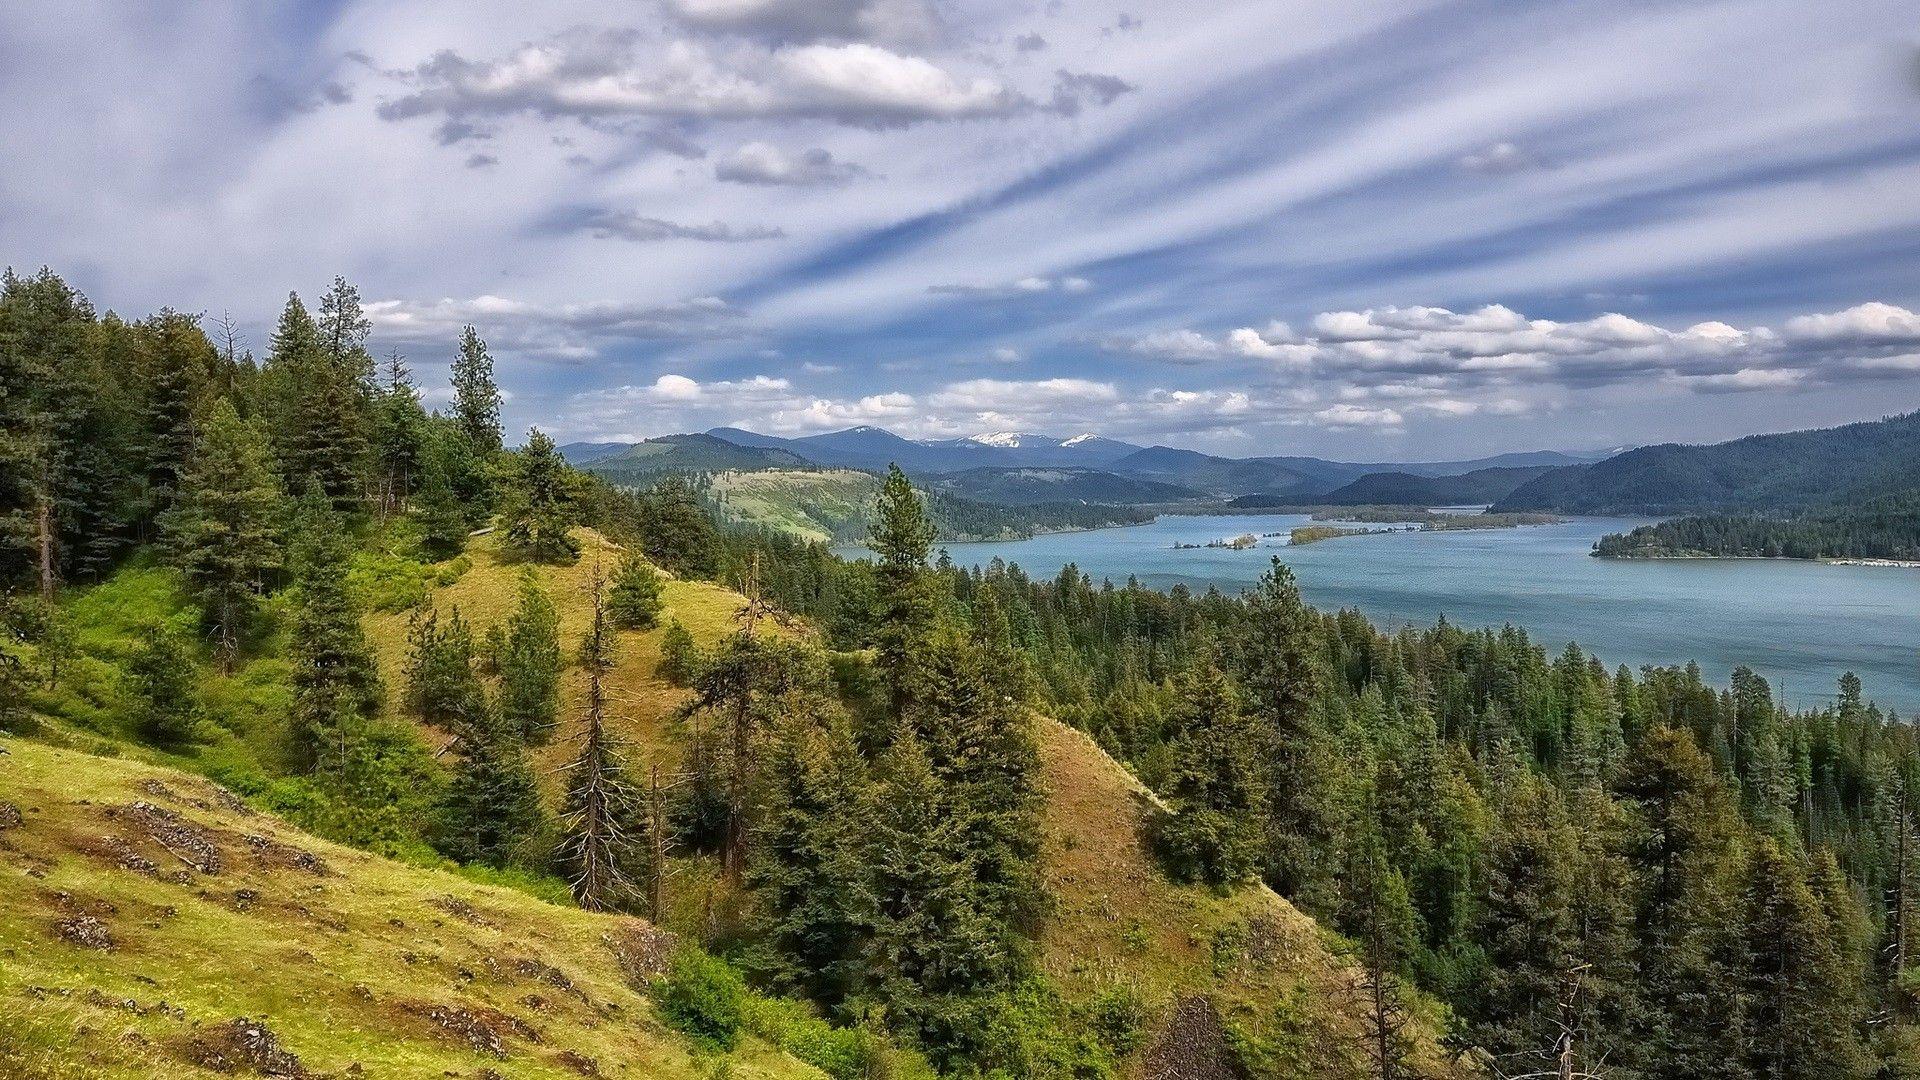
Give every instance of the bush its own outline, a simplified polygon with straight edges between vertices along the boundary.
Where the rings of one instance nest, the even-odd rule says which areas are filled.
[[[666,1023],[704,1045],[717,1050],[731,1050],[737,1044],[748,992],[741,977],[730,965],[695,948],[687,947],[676,952],[665,975],[654,983],[653,993]]]

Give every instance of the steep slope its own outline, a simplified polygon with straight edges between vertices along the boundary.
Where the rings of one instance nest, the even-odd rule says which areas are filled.
[[[1047,806],[1041,859],[1053,907],[1041,930],[1042,964],[1072,999],[1084,1001],[1118,985],[1137,991],[1150,1013],[1149,1037],[1134,1059],[1137,1076],[1212,1077],[1182,1056],[1219,1041],[1206,1016],[1256,1036],[1289,1025],[1316,1035],[1290,1077],[1358,1077],[1358,1005],[1352,968],[1339,959],[1314,921],[1262,886],[1226,893],[1172,884],[1159,874],[1143,839],[1146,816],[1154,805],[1152,795],[1083,734],[1049,719],[1040,719]],[[661,630],[619,634],[616,668],[608,691],[626,730],[648,759],[672,769],[680,753],[672,712],[687,695],[656,677]],[[457,604],[479,627],[504,618],[511,608],[519,567],[502,561],[482,542],[467,573],[432,597],[442,609]],[[671,581],[666,589],[666,615],[687,626],[701,646],[711,646],[736,627],[745,602],[739,595],[706,583]],[[573,641],[586,625],[585,587],[595,559],[610,564],[619,552],[596,534],[582,533],[584,556],[577,566],[537,569],[557,604],[563,641]],[[669,930],[702,926],[713,868],[697,859],[680,866],[670,890]],[[558,765],[577,730],[585,686],[577,670],[570,670],[563,685],[559,730],[552,744],[536,751],[543,766]],[[370,623],[389,678],[397,679],[404,654],[405,617],[384,616]],[[1421,1053],[1429,1075],[1449,1075],[1432,1040],[1422,1035]],[[775,625],[777,633],[808,634],[805,625]],[[1429,1016],[1422,1030],[1437,1031],[1440,1025]]]
[[[1494,507],[1498,510],[1553,510],[1577,513],[1621,512],[1666,514],[1716,510],[1793,510],[1896,493],[1915,486],[1914,476],[1920,472],[1920,411],[1881,420],[1823,429],[1754,436],[1712,445],[1668,444],[1638,448],[1595,464],[1551,471],[1520,487]]]
[[[717,1063],[660,1025],[643,987],[672,941],[641,920],[592,914],[435,870],[419,869],[321,841],[244,805],[207,781],[168,769],[15,739],[0,767],[0,1075],[12,1078],[174,1078],[228,1073],[389,1077],[708,1077]],[[733,1076],[778,1080],[821,1074],[756,1042],[725,1058]]]

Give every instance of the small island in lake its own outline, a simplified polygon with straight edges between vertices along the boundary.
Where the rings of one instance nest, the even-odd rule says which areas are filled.
[[[1205,549],[1212,548],[1238,550],[1250,549],[1258,546],[1259,538],[1249,532],[1236,537],[1210,541],[1204,544],[1180,543],[1176,542],[1172,547],[1177,550]]]

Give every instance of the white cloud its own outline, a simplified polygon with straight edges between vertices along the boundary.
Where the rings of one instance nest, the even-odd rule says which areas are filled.
[[[802,187],[842,185],[871,174],[859,165],[836,160],[825,148],[813,148],[792,155],[766,142],[751,142],[741,146],[715,164],[715,178],[725,181],[753,185]]]
[[[675,304],[652,305],[615,302],[542,304],[488,294],[465,300],[447,298],[431,301],[385,299],[368,302],[364,307],[376,341],[442,347],[451,354],[463,326],[473,323],[495,352],[520,352],[558,360],[587,360],[598,356],[604,348],[623,342],[694,338],[713,339],[739,335],[740,312],[717,297],[702,297]]]
[[[1338,403],[1313,414],[1314,419],[1329,427],[1341,428],[1354,427],[1393,428],[1401,426],[1405,421],[1402,413],[1392,408],[1367,408],[1345,403]]]
[[[1090,291],[1093,283],[1087,278],[1076,276],[1051,277],[1039,275],[1029,275],[1010,282],[998,284],[938,284],[927,287],[927,292],[938,295],[966,296],[987,299],[1003,299],[1052,293],[1078,294]]]
[[[585,207],[577,207],[553,215],[549,226],[560,232],[583,232],[601,239],[618,239],[642,243],[672,240],[685,240],[714,243],[740,243],[784,238],[787,234],[778,227],[758,225],[736,226],[717,221],[706,224],[683,224],[641,214],[635,211]]]
[[[1891,354],[1920,340],[1920,316],[1891,304],[1869,303],[1835,313],[1794,317],[1778,332],[1762,325],[1742,328],[1711,320],[1674,330],[1614,312],[1572,322],[1526,318],[1506,306],[1490,305],[1463,314],[1436,307],[1393,307],[1323,312],[1311,319],[1312,334],[1302,337],[1278,321],[1263,332],[1243,327],[1216,338],[1187,328],[1108,340],[1109,348],[1179,362],[1243,358],[1267,361],[1275,372],[1288,377],[1342,380],[1354,384],[1355,393],[1392,396],[1397,388],[1417,387],[1422,395],[1468,401],[1458,392],[1505,385],[1558,384],[1577,386],[1626,383],[1660,377],[1699,391],[1778,389],[1873,376],[1904,368]]]
[[[1043,111],[1070,115],[1090,104],[1105,104],[1129,87],[1109,77],[1058,73],[1049,104],[987,76],[958,74],[932,61],[864,41],[767,46],[738,43],[721,46],[698,40],[672,40],[655,49],[637,30],[581,27],[521,46],[494,60],[474,60],[447,49],[400,75],[412,90],[380,105],[379,114],[390,121],[432,115],[461,120],[522,114],[590,120],[647,119],[689,120],[820,119],[873,129],[897,128],[923,122],[1016,116]]]
[[[1488,174],[1498,174],[1518,172],[1537,167],[1541,164],[1538,159],[1511,141],[1499,141],[1458,158],[1458,165],[1467,171]]]

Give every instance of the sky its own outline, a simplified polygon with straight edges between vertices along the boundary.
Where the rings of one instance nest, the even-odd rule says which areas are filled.
[[[1235,455],[1303,454],[1384,460],[1718,439],[1920,409],[1920,7],[1907,0],[1473,2],[1036,0],[634,0],[0,4],[0,94],[9,112],[0,169],[0,264],[55,268],[103,308],[136,317],[164,306],[237,320],[257,352],[290,289],[312,299],[338,274],[360,288],[378,352],[400,351],[438,402],[461,324],[475,324],[495,355],[511,433],[537,425],[560,440],[629,440],[726,424],[792,436],[870,423],[921,438],[1009,430],[1109,436]]]

